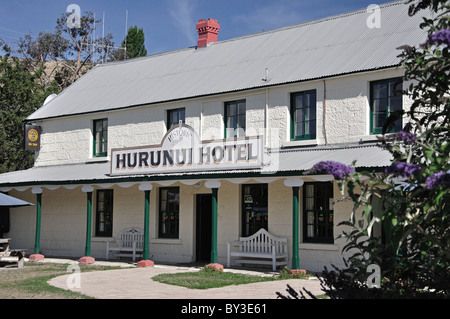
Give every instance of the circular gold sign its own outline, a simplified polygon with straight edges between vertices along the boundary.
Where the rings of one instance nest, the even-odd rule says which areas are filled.
[[[31,129],[28,133],[28,137],[30,141],[34,142],[37,141],[39,135],[38,134],[37,130],[35,129]]]

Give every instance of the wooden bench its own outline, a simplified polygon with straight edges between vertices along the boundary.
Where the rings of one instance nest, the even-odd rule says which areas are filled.
[[[26,249],[12,249],[14,250],[9,249],[9,242],[12,240],[8,238],[0,238],[0,262],[13,262],[13,263],[17,262],[18,266],[18,268],[22,268],[24,264],[24,260],[26,251]]]
[[[143,229],[133,227],[122,230],[117,240],[111,242],[107,240],[106,251],[106,260],[109,260],[110,256],[121,257],[132,257],[132,260],[135,261],[137,256],[142,256],[143,251],[144,233]]]
[[[233,261],[241,264],[265,264],[272,265],[273,271],[276,271],[277,266],[287,265],[288,261],[287,246],[287,239],[273,236],[264,229],[260,229],[258,232],[248,237],[240,237],[239,240],[234,242],[233,246],[238,247],[238,251],[232,251],[232,243],[227,243],[227,266],[230,267],[231,257],[239,257],[241,258]]]

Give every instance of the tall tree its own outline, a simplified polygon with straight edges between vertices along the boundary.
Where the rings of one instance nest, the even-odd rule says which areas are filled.
[[[142,28],[138,28],[137,26],[133,26],[129,28],[127,35],[122,43],[121,48],[114,51],[111,55],[111,60],[125,60],[125,51],[127,59],[146,56],[147,55],[147,51],[145,47],[145,36]]]
[[[25,69],[18,58],[0,57],[0,173],[30,168],[34,160],[33,153],[29,151],[25,151],[23,145],[23,122],[25,118],[41,106],[46,97],[50,94],[58,92],[58,87],[53,83],[50,85],[42,85],[38,81],[42,74],[42,69],[32,73]]]
[[[53,79],[57,79],[60,86],[61,90],[65,88],[75,81],[96,64],[98,60],[105,60],[114,44],[112,40],[113,36],[109,33],[101,37],[94,37],[95,32],[102,21],[94,18],[93,12],[87,12],[80,17],[78,25],[68,23],[70,19],[70,13],[63,13],[57,20],[54,32],[40,32],[38,36],[34,39],[31,35],[26,35],[19,40],[19,47],[17,52],[21,58],[23,58],[24,67],[32,72],[36,72],[41,67],[44,81],[48,83]],[[52,64],[47,62],[57,62]]]
[[[138,57],[142,57],[147,55],[147,51],[145,47],[145,38],[144,34],[143,29],[136,26],[129,27],[128,33],[125,40],[122,44],[123,47],[126,47],[128,54],[129,52],[129,57],[133,58]]]

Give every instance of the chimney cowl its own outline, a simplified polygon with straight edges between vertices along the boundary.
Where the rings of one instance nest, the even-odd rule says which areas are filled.
[[[217,20],[213,19],[203,20],[205,19],[200,19],[197,24],[196,27],[199,37],[197,46],[198,48],[206,46],[210,43],[213,42],[217,42],[218,40],[218,34],[220,29],[220,25],[219,25]]]

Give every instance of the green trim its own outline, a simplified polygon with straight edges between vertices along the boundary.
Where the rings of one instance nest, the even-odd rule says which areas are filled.
[[[145,192],[145,196],[144,217],[144,237],[143,256],[143,260],[149,260],[149,215],[150,195],[150,190],[146,190]]]
[[[34,253],[36,254],[40,254],[40,243],[41,223],[41,212],[42,198],[42,194],[36,194],[37,203],[36,208],[36,227],[35,242]]]
[[[370,82],[370,94],[369,98],[370,112],[370,134],[374,135],[383,134],[383,127],[374,127],[374,87],[376,84],[394,82],[401,82],[402,84],[402,90],[403,88],[403,78],[401,77],[397,77],[395,78],[391,78],[373,81]],[[394,127],[391,131],[386,133],[391,133],[400,131],[402,128],[402,123],[400,123],[400,124]],[[388,103],[387,107],[387,111],[386,109],[387,114],[386,119],[389,117],[390,109],[389,110],[390,106]],[[403,107],[403,100],[402,102],[402,109]]]
[[[314,93],[316,102],[315,109],[317,113],[317,93],[315,89],[313,90],[303,91],[299,92],[291,93],[290,100],[290,136],[292,141],[305,140],[310,140],[316,138],[316,133],[312,134],[296,135],[296,111],[297,113],[295,102],[295,98],[298,96],[303,96],[307,94],[311,94]],[[306,122],[311,122],[311,120],[306,121],[306,112],[304,112],[303,125],[304,125],[303,130],[306,131]],[[315,125],[315,131],[317,131],[317,120],[315,117],[314,121]]]
[[[211,263],[218,263],[217,242],[217,235],[218,227],[217,229],[218,219],[218,189],[216,188],[212,188],[212,222],[211,249]]]
[[[106,141],[100,141],[101,144],[100,147],[102,150],[104,147],[104,143],[106,143],[106,151],[97,153],[96,148],[97,142],[96,138],[97,134],[97,123],[103,122],[102,123],[101,139],[104,139],[104,125],[105,121],[107,126],[108,124],[108,120],[109,119],[106,118],[102,119],[98,119],[93,121],[93,157],[106,157],[107,155],[108,134],[108,130],[106,130]]]
[[[86,235],[86,236],[85,256],[90,256],[91,254],[91,239],[92,219],[92,192],[87,192],[87,216]]]
[[[293,231],[293,242],[292,247],[293,251],[292,258],[292,269],[299,269],[299,213],[299,187],[292,187],[293,195],[293,208],[292,212],[293,216],[293,225],[292,223]]]

